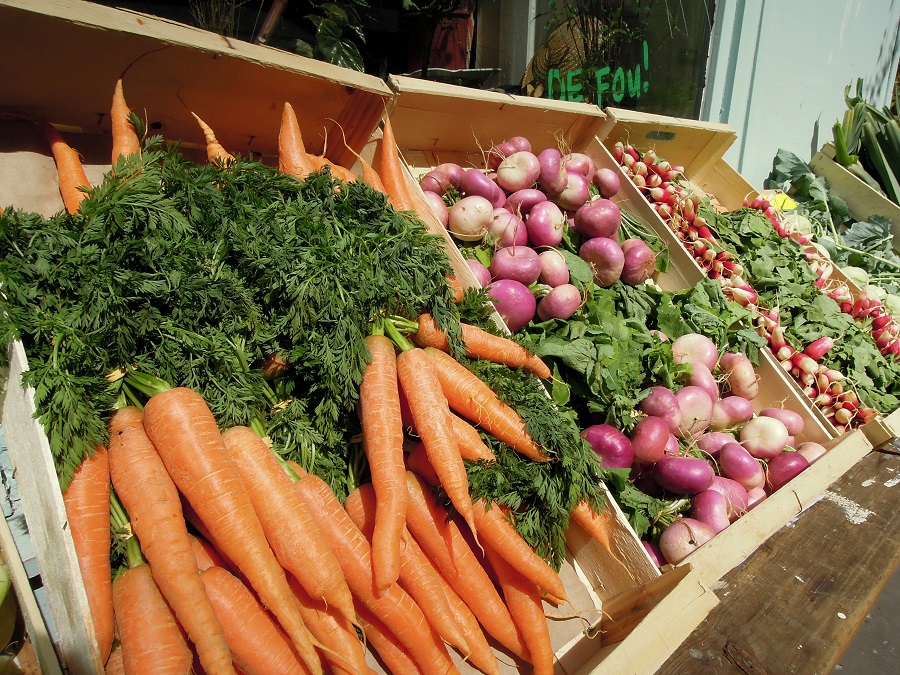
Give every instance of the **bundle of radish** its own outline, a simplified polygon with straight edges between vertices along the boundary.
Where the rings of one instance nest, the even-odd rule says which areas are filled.
[[[581,153],[562,153],[549,147],[536,154],[527,138],[513,137],[492,147],[486,155],[486,168],[465,168],[447,162],[426,173],[419,182],[431,202],[440,203],[436,208],[451,233],[460,241],[460,245],[482,286],[486,287],[511,331],[518,331],[533,319],[567,318],[582,304],[583,294],[569,276],[573,264],[589,270],[591,283],[607,287],[618,281],[638,286],[667,265],[667,256],[658,238],[630,214],[623,213],[612,199],[618,190],[618,177],[610,170],[595,170],[592,159]]]

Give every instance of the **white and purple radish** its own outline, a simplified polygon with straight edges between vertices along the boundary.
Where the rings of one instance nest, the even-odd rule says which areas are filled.
[[[600,167],[595,170],[592,180],[594,184],[598,189],[601,196],[608,199],[617,194],[621,185],[619,174],[613,169],[606,167]]]
[[[605,237],[594,237],[586,240],[579,248],[577,255],[590,264],[593,275],[594,282],[601,287],[609,287],[619,280],[625,263],[624,254],[619,244],[612,239]]]
[[[565,211],[575,211],[587,202],[590,197],[590,189],[588,180],[580,173],[573,171],[566,171],[566,185],[562,191],[554,197],[554,201]]]
[[[512,279],[499,279],[492,282],[489,287],[489,295],[493,300],[493,305],[511,332],[516,332],[528,324],[535,316],[537,303],[534,295],[528,287],[520,282]]]
[[[612,201],[608,199],[595,199],[589,202],[581,204],[575,211],[573,221],[573,229],[585,239],[596,237],[605,237],[616,239],[622,220],[622,214],[620,208]]]
[[[523,220],[517,215],[500,207],[493,211],[492,219],[488,229],[495,245],[500,248],[511,246],[524,246],[528,244],[528,238],[527,229]]]
[[[691,500],[691,517],[710,526],[715,533],[719,533],[731,524],[729,504],[725,495],[718,491],[710,488],[694,495]]]
[[[661,417],[649,415],[639,420],[633,429],[631,435],[631,443],[635,461],[643,463],[656,463],[665,456],[667,443],[671,434],[667,421]]]
[[[504,158],[496,168],[496,183],[504,190],[509,193],[530,188],[536,183],[540,172],[540,164],[536,155],[529,151],[517,151]]]
[[[555,202],[544,201],[534,205],[530,210],[525,220],[526,229],[530,243],[535,247],[556,247],[562,242],[568,223],[566,216]]]
[[[670,389],[661,385],[656,385],[649,388],[647,394],[639,403],[639,410],[648,415],[662,418],[668,425],[670,432],[674,433],[681,425],[682,415],[677,397]],[[678,445],[677,439],[673,436],[676,449]]]
[[[728,510],[728,516],[731,522],[732,522],[748,511],[748,491],[741,484],[734,480],[726,477],[717,475],[714,479],[709,489],[720,492],[725,497]]]
[[[692,365],[696,363],[701,364],[713,372],[719,359],[718,349],[715,343],[708,337],[699,333],[686,333],[673,340],[672,345],[673,360],[677,364],[687,364]]]
[[[705,543],[714,537],[716,533],[709,525],[693,518],[683,517],[673,522],[660,534],[659,547],[667,562],[674,565],[679,563]]]
[[[449,221],[449,209],[441,196],[434,192],[425,191],[423,194],[431,209],[440,223],[445,227],[448,227]]]
[[[434,168],[434,170],[444,174],[448,179],[451,185],[455,188],[460,188],[460,184],[462,177],[466,170],[458,164],[454,163],[443,163]]]
[[[799,474],[809,467],[809,462],[804,455],[793,451],[785,451],[769,459],[767,466],[767,487],[770,493],[775,491],[782,487]]]
[[[730,433],[722,431],[707,431],[696,440],[697,448],[707,455],[713,458],[718,457],[720,450],[728,443],[737,443],[737,439]]]
[[[595,170],[595,166],[593,161],[587,154],[576,152],[571,152],[563,157],[564,166],[567,171],[574,171],[585,177],[585,179],[592,180]]]
[[[816,442],[811,441],[807,441],[802,443],[796,448],[796,452],[806,458],[809,464],[812,464],[829,452],[824,446]]]
[[[697,386],[687,385],[677,390],[675,394],[681,413],[681,423],[675,432],[676,436],[687,439],[699,437],[709,427],[712,417],[714,406],[714,402],[705,389]]]
[[[787,445],[789,434],[787,428],[780,420],[765,416],[756,416],[741,427],[738,437],[741,445],[754,457],[758,459],[770,459],[781,453]]]
[[[759,393],[759,378],[750,360],[746,355],[735,352],[729,352],[722,355],[719,364],[720,370],[727,375],[727,381],[731,392],[749,400],[755,399]]]
[[[665,490],[674,494],[687,495],[693,495],[710,488],[716,472],[707,460],[689,455],[665,455],[653,465],[653,475],[657,483]]]
[[[452,185],[450,177],[442,171],[434,169],[424,175],[421,179],[419,184],[422,190],[427,193],[433,193],[442,196]]]
[[[709,428],[714,431],[720,431],[738,426],[751,420],[755,413],[752,402],[740,396],[732,395],[720,399],[715,402]]]
[[[555,249],[547,249],[538,254],[541,261],[541,272],[538,279],[540,283],[553,287],[559,286],[570,282],[570,272],[564,256]]]
[[[554,287],[543,297],[537,302],[536,315],[543,321],[553,319],[568,320],[582,305],[583,299],[580,290],[572,284],[566,283]]]
[[[720,394],[718,383],[711,371],[705,364],[697,361],[690,364],[692,367],[692,372],[685,382],[686,385],[698,386],[706,390],[712,400],[715,401],[719,400]]]
[[[737,443],[726,443],[720,450],[718,458],[718,465],[723,475],[739,483],[748,491],[754,488],[763,487],[766,479],[765,470],[760,462],[741,445]]]
[[[538,183],[542,189],[550,195],[558,195],[567,187],[567,173],[563,163],[561,153],[555,148],[547,148],[537,155],[540,165],[540,172],[538,178]]]
[[[473,258],[467,258],[466,262],[473,274],[480,287],[485,288],[490,285],[492,278],[489,269],[482,263],[478,260]]]
[[[768,407],[761,410],[759,414],[761,416],[771,417],[780,420],[785,426],[790,436],[798,436],[802,434],[805,426],[804,418],[798,413],[789,409],[774,407]]]
[[[502,191],[496,183],[482,171],[474,167],[466,170],[460,179],[459,189],[461,190],[464,196],[480,196],[487,199],[493,203],[496,196],[496,190]],[[504,193],[503,200],[505,202],[506,197]],[[502,203],[498,205],[502,207]]]
[[[538,204],[547,201],[546,194],[540,190],[533,188],[526,188],[511,193],[503,204],[503,208],[523,218]]]
[[[488,199],[482,196],[472,195],[463,198],[458,201],[450,208],[447,227],[452,234],[458,238],[466,240],[480,240],[485,237],[493,221],[494,207]]]
[[[636,286],[651,278],[656,268],[656,254],[644,240],[637,238],[624,240],[621,244],[625,260],[621,280],[628,285]]]
[[[527,286],[537,281],[540,275],[542,266],[539,254],[532,248],[528,246],[509,246],[497,250],[492,256],[489,269],[494,279],[510,279],[518,281]]]
[[[588,443],[591,448],[599,457],[603,467],[608,469],[629,468],[633,463],[634,459],[631,441],[622,431],[611,425],[603,423],[589,426],[582,431],[581,435]]]

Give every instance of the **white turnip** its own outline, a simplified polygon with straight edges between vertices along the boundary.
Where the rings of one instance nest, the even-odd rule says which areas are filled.
[[[691,517],[708,525],[717,533],[725,529],[730,523],[730,510],[726,497],[720,492],[712,489],[708,489],[694,495],[691,501]]]
[[[426,200],[437,218],[444,227],[447,227],[449,222],[449,210],[441,196],[434,192],[429,192],[427,191],[423,193]]]
[[[720,396],[719,387],[717,381],[708,367],[702,363],[698,362],[691,363],[692,371],[685,383],[689,385],[698,386],[706,390],[712,400],[717,401]]]
[[[728,385],[732,393],[750,400],[755,399],[759,392],[759,379],[750,359],[741,353],[730,353],[723,356],[721,367],[722,371],[727,374]]]
[[[541,271],[541,263],[538,253],[532,248],[528,246],[511,246],[498,249],[492,257],[489,269],[494,279],[510,279],[518,281],[527,286],[537,281]]]
[[[806,458],[809,464],[813,463],[823,456],[828,452],[824,446],[818,443],[810,441],[799,444],[796,450],[798,454],[800,454]]]
[[[485,288],[491,284],[491,274],[487,267],[477,259],[471,258],[467,258],[466,263],[471,270],[476,280],[481,287]]]
[[[728,510],[728,514],[729,518],[732,522],[745,513],[748,508],[748,497],[747,490],[741,484],[734,480],[723,476],[715,476],[709,489],[720,492],[725,497]]]
[[[595,199],[578,207],[573,217],[573,228],[584,238],[601,237],[616,238],[622,219],[621,211],[615,203],[608,199]]]
[[[476,240],[483,239],[491,225],[493,218],[493,206],[485,197],[473,195],[459,200],[451,207],[448,218],[448,228],[450,232],[459,238],[467,240]]]
[[[536,183],[540,170],[540,164],[537,157],[529,151],[518,151],[504,158],[496,168],[497,175],[496,182],[501,188],[508,192],[514,192],[532,187]]]
[[[595,171],[595,166],[593,160],[586,154],[577,152],[573,152],[563,156],[563,162],[567,171],[574,171],[579,173],[586,179],[591,180]]]
[[[494,209],[492,219],[490,224],[488,230],[496,246],[501,248],[505,247],[518,245],[523,246],[528,244],[527,229],[524,222],[519,216],[501,208],[499,209]]]
[[[593,182],[597,187],[601,195],[608,199],[612,197],[619,191],[621,182],[618,174],[615,170],[605,167],[601,167],[595,170],[593,177]]]
[[[579,173],[572,171],[566,171],[566,186],[559,194],[554,197],[554,201],[559,205],[561,209],[568,211],[575,211],[580,207],[589,199],[590,195],[589,183],[585,177]]]
[[[802,434],[805,424],[803,417],[798,413],[789,409],[773,407],[768,407],[761,410],[759,414],[762,416],[772,417],[780,420],[785,426],[791,436],[797,436]]]
[[[717,400],[713,407],[713,412],[709,428],[714,431],[719,431],[726,429],[735,427],[750,420],[755,414],[752,403],[748,400],[739,396],[725,396],[727,397]]]
[[[786,446],[789,435],[785,426],[781,421],[774,418],[763,416],[757,416],[750,420],[742,426],[739,435],[740,442],[748,451],[751,455],[758,459],[768,459],[774,457],[782,452]]]

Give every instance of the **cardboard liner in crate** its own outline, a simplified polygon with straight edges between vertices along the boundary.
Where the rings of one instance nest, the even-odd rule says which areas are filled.
[[[640,153],[653,148],[657,155],[675,165],[684,167],[684,173],[689,182],[702,193],[711,197],[714,206],[730,211],[740,208],[744,199],[752,199],[759,194],[722,156],[737,139],[737,134],[730,125],[677,118],[615,108],[604,108],[608,120],[599,137],[610,150],[616,142],[631,143]]]

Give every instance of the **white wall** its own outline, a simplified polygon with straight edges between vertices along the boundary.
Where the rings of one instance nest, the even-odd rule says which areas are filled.
[[[727,123],[734,127],[739,137],[724,158],[759,190],[771,169],[773,156],[781,146],[808,161],[825,142],[832,139],[832,125],[845,114],[844,88],[863,77],[867,99],[878,106],[890,101],[900,53],[900,0],[717,0],[710,50],[710,60],[700,119]]]

